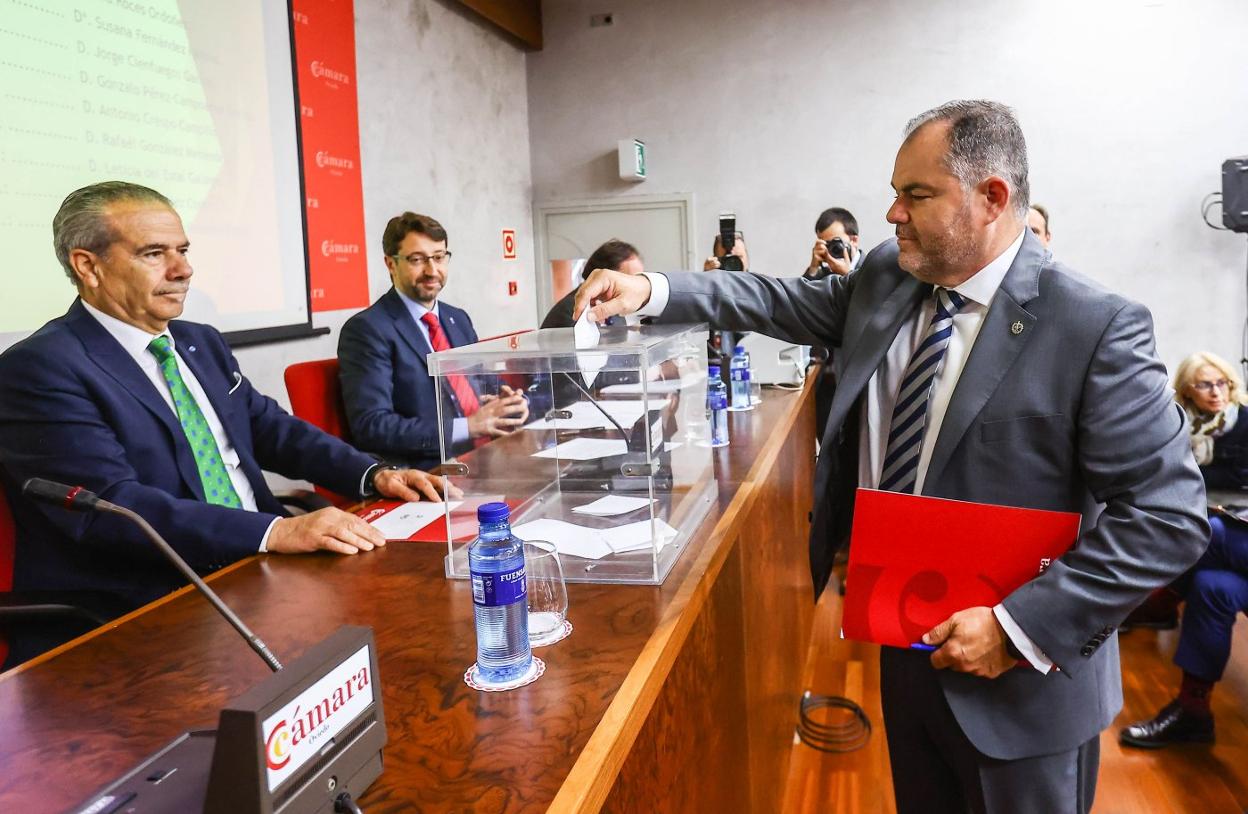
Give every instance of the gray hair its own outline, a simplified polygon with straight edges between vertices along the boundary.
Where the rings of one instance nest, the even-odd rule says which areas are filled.
[[[1025,219],[1029,205],[1028,163],[1025,139],[1012,109],[998,102],[979,100],[953,100],[920,114],[909,121],[905,129],[906,139],[923,126],[932,122],[949,122],[948,150],[945,161],[947,167],[961,182],[965,189],[970,189],[987,177],[995,175],[1005,179],[1010,186],[1014,211],[1020,218]]]
[[[107,208],[116,202],[129,201],[159,203],[173,209],[172,203],[162,194],[145,186],[123,181],[107,181],[81,188],[71,193],[65,198],[53,219],[52,225],[54,252],[70,280],[77,284],[77,279],[69,259],[70,252],[76,249],[84,249],[96,254],[104,253],[117,237],[106,215]]]

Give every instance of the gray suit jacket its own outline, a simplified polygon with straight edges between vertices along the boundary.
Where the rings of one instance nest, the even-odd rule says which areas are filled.
[[[1032,235],[1028,233],[988,312],[947,409],[925,479],[923,495],[1084,514],[1078,544],[1042,574],[1012,593],[1003,603],[1023,630],[1061,669],[1047,677],[1031,669],[1014,669],[994,681],[942,670],[942,686],[954,714],[974,745],[989,756],[1012,759],[1073,749],[1107,727],[1122,704],[1116,627],[1145,596],[1194,564],[1208,543],[1204,486],[1192,456],[1183,420],[1154,349],[1151,317],[1144,307],[1111,293],[1055,262]],[[932,289],[899,268],[895,239],[874,248],[859,273],[817,281],[746,274],[671,274],[671,297],[662,321],[709,321],[729,329],[758,331],[798,344],[824,344],[837,348],[839,375],[817,467],[810,551],[816,595],[827,581],[834,552],[847,536],[857,475],[859,398],[901,327]]]

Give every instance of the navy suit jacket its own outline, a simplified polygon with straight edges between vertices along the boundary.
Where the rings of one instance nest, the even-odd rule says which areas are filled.
[[[137,363],[77,300],[67,313],[0,355],[0,462],[17,526],[14,578],[15,589],[86,589],[111,592],[136,607],[186,583],[136,527],[113,515],[71,512],[25,500],[17,492],[26,478],[41,477],[82,486],[145,517],[198,572],[209,572],[256,552],[271,521],[286,514],[265,483],[261,469],[312,481],[342,494],[359,495],[362,476],[375,461],[343,442],[286,413],[277,403],[257,392],[246,379],[220,333],[206,325],[177,321],[169,323],[181,365],[193,371],[222,423],[255,494],[258,512],[207,505],[191,449],[178,419]]]
[[[441,462],[436,391],[425,358],[432,351],[400,295],[392,288],[373,305],[350,318],[341,330],[338,351],[342,392],[353,443],[390,461],[404,463],[419,468],[431,468]],[[467,312],[441,301],[438,306],[440,322],[452,348],[474,343],[479,340]],[[451,438],[451,419],[463,414],[453,400],[443,405],[444,436]]]

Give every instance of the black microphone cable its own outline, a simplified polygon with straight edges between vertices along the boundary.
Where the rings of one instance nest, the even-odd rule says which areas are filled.
[[[872,725],[864,710],[850,699],[838,696],[814,695],[807,689],[800,702],[797,734],[801,742],[812,748],[825,753],[843,753],[857,750],[867,743],[872,733]],[[817,720],[813,713],[820,709],[844,710],[849,715],[841,723],[824,723]]]
[[[348,792],[344,791],[335,798],[333,810],[336,814],[363,814],[363,811]]]

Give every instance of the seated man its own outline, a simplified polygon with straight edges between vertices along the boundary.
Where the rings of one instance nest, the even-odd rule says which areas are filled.
[[[602,268],[619,271],[630,274],[641,274],[644,270],[644,263],[637,249],[628,243],[614,238],[604,243],[595,250],[585,262],[580,276],[583,281],[594,269]],[[540,328],[572,327],[576,322],[572,317],[572,311],[577,289],[573,289],[551,308],[541,324]]]
[[[193,272],[188,260],[189,241],[169,200],[154,190],[124,182],[107,182],[79,189],[64,200],[53,221],[55,254],[79,293],[67,313],[0,355],[0,466],[17,526],[14,590],[92,590],[115,595],[123,606],[137,607],[185,583],[136,527],[110,514],[77,514],[24,500],[18,490],[27,478],[40,477],[82,486],[145,517],[198,572],[207,573],[256,552],[289,553],[322,549],[350,555],[385,543],[382,535],[354,515],[332,508],[289,518],[264,482],[262,468],[313,481],[340,493],[440,500],[432,478],[421,472],[385,470],[371,457],[293,417],[249,385],[222,336],[210,326],[179,321]],[[55,642],[13,638],[9,664],[31,657]]]
[[[445,228],[429,216],[406,212],[389,220],[382,237],[383,253],[394,286],[373,305],[352,317],[343,327],[338,346],[340,376],[346,412],[354,443],[389,460],[426,468],[439,463],[441,457],[436,390],[427,366],[427,354],[479,341],[467,312],[437,300],[446,283],[450,259]],[[443,405],[444,433],[453,440],[455,454],[472,448],[474,439],[487,439],[509,434],[524,424],[529,410],[524,396],[503,384],[498,394],[478,394],[468,378],[453,375],[448,383],[453,394]]]

